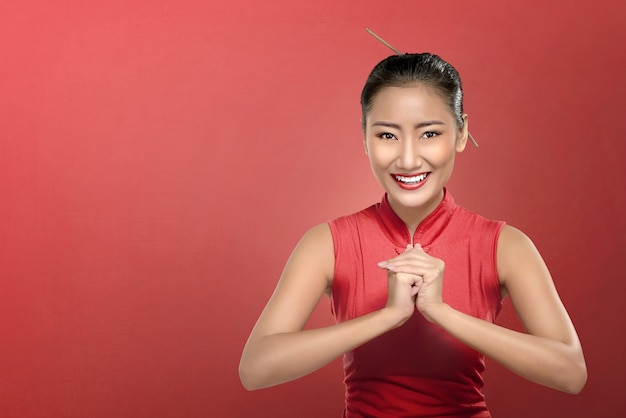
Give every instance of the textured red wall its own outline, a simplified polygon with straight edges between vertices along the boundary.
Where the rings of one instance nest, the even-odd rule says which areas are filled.
[[[471,130],[482,146],[461,155],[450,188],[458,202],[489,217],[504,219],[530,234],[544,255],[582,339],[589,366],[589,385],[575,397],[530,384],[490,362],[486,390],[494,415],[507,418],[618,416],[626,415],[624,268],[626,225],[623,178],[625,157],[624,123],[626,10],[622,0],[598,2],[542,1],[509,2],[315,1],[270,0],[265,2],[180,0],[87,2],[72,0],[55,2],[25,0],[0,4],[0,417],[329,417],[341,415],[343,395],[339,362],[297,382],[253,393],[244,392],[236,376],[240,351],[296,240],[312,225],[362,208],[381,198],[361,147],[358,98],[362,84],[373,64],[391,53],[363,30],[368,26],[404,51],[434,51],[455,64],[463,76]],[[324,300],[311,322],[311,327],[332,322]],[[509,305],[500,322],[517,327]]]

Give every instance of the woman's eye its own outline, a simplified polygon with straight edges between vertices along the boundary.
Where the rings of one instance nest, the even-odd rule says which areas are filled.
[[[387,132],[383,132],[383,133],[378,134],[378,137],[382,139],[388,140],[392,140],[396,139],[395,135]]]
[[[422,136],[423,138],[428,139],[433,138],[439,135],[437,132],[429,131],[427,132],[425,132]]]

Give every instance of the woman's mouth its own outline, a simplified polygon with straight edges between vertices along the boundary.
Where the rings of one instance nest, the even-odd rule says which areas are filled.
[[[413,190],[420,187],[424,184],[426,179],[429,177],[430,173],[426,172],[413,175],[408,175],[392,174],[392,177],[401,188],[409,190]]]

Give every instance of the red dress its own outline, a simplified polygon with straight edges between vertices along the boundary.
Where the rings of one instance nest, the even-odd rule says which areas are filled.
[[[458,341],[441,328],[428,322],[417,311],[403,326],[388,332],[344,355],[346,398],[344,417],[490,417],[482,391],[484,364],[484,356]],[[418,227],[414,235],[414,244],[419,243],[429,255],[442,259],[446,264],[443,285],[443,299],[450,307],[493,323],[502,306],[502,300],[496,265],[497,238],[505,222],[488,220],[455,204],[451,195],[446,191],[442,202]],[[335,247],[335,269],[332,290],[332,311],[338,323],[384,308],[387,298],[387,273],[376,264],[391,258],[404,251],[410,239],[408,229],[391,208],[385,196],[381,202],[357,213],[329,222]]]

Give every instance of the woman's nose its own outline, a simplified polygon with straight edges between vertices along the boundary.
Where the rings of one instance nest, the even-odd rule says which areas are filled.
[[[414,140],[410,139],[406,141],[403,141],[398,158],[398,167],[408,171],[421,167],[421,157],[420,157],[418,147]]]

